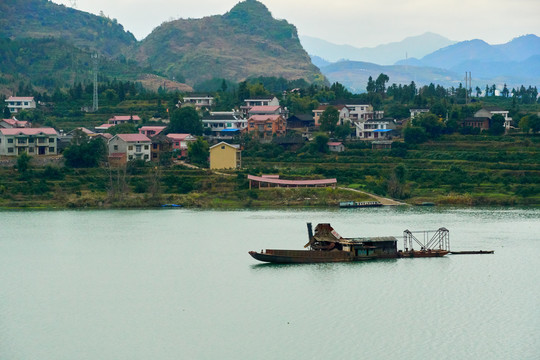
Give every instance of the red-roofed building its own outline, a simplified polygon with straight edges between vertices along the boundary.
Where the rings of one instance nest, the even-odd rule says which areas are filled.
[[[299,187],[336,187],[337,183],[337,179],[334,178],[330,179],[304,180],[285,180],[274,177],[258,176],[248,175],[247,177],[249,181],[249,188],[256,187],[259,189],[271,188],[276,187],[294,188]]]
[[[55,129],[51,128],[0,128],[0,155],[16,156],[26,152],[27,154],[32,156],[37,155],[57,155],[58,134]]]
[[[147,136],[140,134],[117,134],[110,139],[108,143],[109,154],[118,153],[125,153],[126,155],[127,161],[138,160],[150,161],[151,157],[151,140]]]
[[[278,115],[282,113],[282,110],[280,106],[272,106],[268,105],[270,106],[254,106],[250,108],[248,113],[250,116],[253,115]]]
[[[286,122],[284,118],[280,115],[252,115],[248,120],[247,132],[255,134],[262,138],[270,138],[275,135],[280,136],[285,135],[286,129]]]
[[[9,109],[11,113],[16,113],[20,111],[20,110],[29,109],[35,109],[36,107],[36,103],[34,99],[34,97],[18,97],[10,96],[9,98],[4,101],[7,103],[6,105]]]
[[[183,156],[187,156],[188,145],[191,141],[192,142],[196,141],[196,137],[190,134],[180,134],[176,133],[178,134],[168,134],[167,137],[173,141],[172,146],[172,150],[177,153],[177,155]]]
[[[134,115],[128,115],[126,116],[114,116],[108,120],[108,123],[111,124],[115,125],[132,122],[140,122],[141,120],[140,116]]]
[[[20,121],[13,118],[14,119],[4,119],[0,120],[0,128],[26,128],[30,125],[28,121]]]
[[[139,128],[139,133],[148,136],[146,137],[151,137],[160,133],[167,127],[165,126],[141,126],[143,127]]]
[[[341,152],[345,150],[345,148],[342,142],[328,142],[327,144],[330,152]]]

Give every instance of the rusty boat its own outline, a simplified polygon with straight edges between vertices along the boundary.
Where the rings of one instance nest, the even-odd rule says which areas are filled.
[[[397,238],[393,236],[373,237],[345,238],[338,234],[329,223],[318,224],[312,231],[312,223],[307,223],[309,242],[303,247],[307,250],[287,250],[273,249],[261,250],[261,252],[252,251],[248,253],[255,259],[263,262],[276,263],[311,263],[364,261],[378,259],[442,257],[449,253],[449,231],[443,228],[433,231],[423,231],[425,242],[420,241],[414,233],[421,233],[404,230],[404,250],[397,250]],[[421,250],[413,250],[413,243],[417,243]]]

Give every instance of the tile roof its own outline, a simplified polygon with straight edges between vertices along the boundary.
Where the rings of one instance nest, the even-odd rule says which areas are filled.
[[[273,106],[269,105],[267,106],[255,106],[251,107],[249,111],[250,113],[257,112],[275,112],[279,110],[280,108],[280,106]]]
[[[178,141],[183,141],[187,138],[191,136],[191,134],[183,134],[178,133],[174,134],[167,134],[167,137],[173,140]]]
[[[151,142],[151,141],[147,136],[140,134],[117,134],[117,137],[121,139],[126,142]]]
[[[282,117],[280,116],[282,115],[253,115],[248,119],[258,122],[260,122],[269,120],[274,121],[275,121]]]
[[[132,115],[134,116],[128,115],[124,116],[124,115],[120,116],[114,116],[108,120],[111,121],[128,121],[131,119],[134,121],[139,121],[141,120],[139,116],[137,115]]]
[[[34,97],[19,97],[11,96],[5,101],[30,101],[34,100]]]
[[[0,127],[0,132],[4,135],[38,135],[42,134],[49,135],[58,135],[57,131],[53,128],[17,128],[1,129]]]

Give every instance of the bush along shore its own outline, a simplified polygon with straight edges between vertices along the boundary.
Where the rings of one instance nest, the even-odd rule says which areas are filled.
[[[364,142],[347,143],[347,150],[340,153],[324,153],[302,149],[295,152],[285,151],[277,145],[267,144],[245,150],[243,156],[243,169],[215,172],[205,169],[190,168],[180,165],[159,166],[149,163],[133,162],[122,168],[112,168],[103,165],[91,168],[71,168],[58,161],[46,165],[21,157],[13,164],[0,166],[0,207],[7,208],[149,208],[169,204],[178,204],[186,207],[205,208],[336,207],[340,201],[370,201],[374,199],[368,195],[342,188],[354,189],[398,200],[412,205],[430,202],[442,205],[505,205],[536,206],[540,204],[540,161],[539,138],[514,136],[494,137],[452,135],[418,145],[408,145],[395,141],[391,150],[373,150]],[[249,189],[247,175],[277,174],[286,179],[310,179],[337,178],[339,188]]]

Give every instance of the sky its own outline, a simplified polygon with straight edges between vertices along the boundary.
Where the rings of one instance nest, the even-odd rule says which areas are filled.
[[[335,0],[331,1],[295,0],[261,0],[269,9],[275,18],[284,19],[297,27],[299,35],[316,37],[338,44],[347,44],[359,47],[372,47],[382,44],[400,41],[407,37],[420,35],[426,32],[436,33],[454,41],[481,39],[491,44],[505,43],[518,36],[529,34],[540,35],[540,0]],[[139,40],[147,36],[152,30],[163,22],[181,18],[196,18],[225,13],[240,1],[238,0],[62,0],[53,0],[53,2],[76,8],[83,11],[98,14],[102,11],[106,16],[116,19]]]

